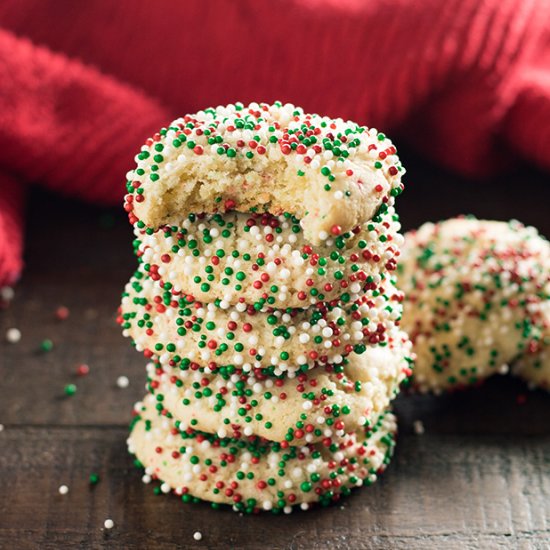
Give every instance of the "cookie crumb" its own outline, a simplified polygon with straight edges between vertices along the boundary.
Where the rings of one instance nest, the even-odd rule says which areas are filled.
[[[193,536],[194,540],[199,541],[202,539],[202,533],[198,531],[196,532],[195,532]]]
[[[421,435],[425,433],[424,423],[420,420],[415,420],[413,423],[413,429],[415,434],[417,435]]]

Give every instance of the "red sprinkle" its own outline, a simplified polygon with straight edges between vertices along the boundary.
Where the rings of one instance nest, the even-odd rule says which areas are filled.
[[[90,370],[88,365],[86,364],[80,364],[77,368],[77,370],[76,371],[78,376],[84,376],[88,375]]]

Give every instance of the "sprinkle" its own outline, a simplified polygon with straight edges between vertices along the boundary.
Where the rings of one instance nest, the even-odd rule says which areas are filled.
[[[413,428],[414,432],[416,435],[420,435],[424,434],[425,430],[423,422],[420,420],[415,420],[413,423]]]
[[[20,330],[16,328],[11,328],[7,330],[6,335],[6,339],[8,343],[18,343],[21,339],[21,335],[22,337]]]
[[[52,350],[54,346],[52,340],[48,339],[44,339],[40,344],[40,350],[44,352],[48,352]]]
[[[77,387],[76,385],[71,383],[64,386],[64,391],[65,395],[69,396],[73,396],[77,391]]]
[[[59,306],[61,307],[58,307],[55,313],[56,320],[57,319],[61,321],[66,320],[69,316],[70,313],[68,308],[64,306]]]
[[[104,522],[104,528],[109,530],[113,528],[114,526],[114,521],[111,519],[106,519]]]
[[[7,303],[11,302],[15,296],[15,292],[13,288],[8,286],[5,286],[0,288],[0,301]]]
[[[64,495],[66,495],[69,491],[69,490],[68,486],[64,485],[61,485],[58,489],[59,494]]]
[[[193,536],[194,540],[199,541],[202,539],[202,533],[200,531],[196,531]]]
[[[88,375],[90,371],[90,369],[88,365],[86,364],[79,364],[76,370],[77,375],[82,377]]]
[[[123,389],[128,387],[129,385],[129,379],[125,376],[119,376],[117,379],[116,383],[119,388]]]
[[[0,432],[4,431],[5,428],[3,424],[0,424]]]
[[[99,474],[95,473],[91,473],[89,477],[89,481],[90,485],[95,485],[99,482],[100,478]]]

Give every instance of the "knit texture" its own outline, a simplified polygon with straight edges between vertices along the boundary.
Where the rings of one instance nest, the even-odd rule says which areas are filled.
[[[3,0],[0,9],[0,117],[0,285],[16,280],[21,267],[23,190],[30,181],[68,195],[103,204],[116,204],[123,198],[125,174],[144,139],[177,116],[203,107],[237,101],[291,101],[310,111],[347,118],[392,132],[444,165],[465,174],[482,176],[505,168],[520,156],[547,169],[550,165],[550,5],[547,0],[415,0],[280,0],[276,2],[203,0],[95,0],[91,2],[60,2],[56,0]]]

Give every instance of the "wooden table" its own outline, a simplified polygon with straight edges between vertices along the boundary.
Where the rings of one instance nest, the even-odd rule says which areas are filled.
[[[8,550],[20,548],[315,548],[319,549],[372,548],[549,548],[550,535],[550,396],[541,391],[530,392],[520,381],[504,378],[487,382],[482,388],[446,396],[401,396],[395,406],[401,423],[396,455],[380,481],[332,507],[288,516],[241,517],[228,510],[212,511],[207,504],[189,505],[172,496],[156,496],[151,486],[143,485],[124,444],[133,403],[144,394],[144,359],[123,339],[114,320],[121,289],[136,265],[131,253],[131,232],[121,209],[106,211],[35,192],[29,213],[27,266],[11,307],[0,313],[0,338],[11,326],[21,329],[23,339],[17,344],[0,343],[0,422],[5,426],[0,435],[0,548]],[[428,219],[437,219],[464,212],[504,219],[515,217],[539,227],[543,233],[550,236],[550,184],[548,177],[523,169],[496,181],[473,182],[452,176],[428,164],[410,160],[413,154],[405,152],[408,188],[398,205],[406,229]],[[55,310],[62,305],[70,309],[70,317],[64,321],[55,320]],[[77,377],[75,369],[83,362],[90,366],[89,376]],[[121,375],[129,376],[131,386],[122,390],[115,382]],[[413,429],[415,419],[424,422],[425,435],[417,435]],[[44,338],[54,341],[52,352],[39,351]],[[77,384],[75,396],[65,396],[64,385]],[[89,477],[93,472],[101,476],[98,485],[90,486]],[[102,528],[107,517],[116,523],[112,530]],[[57,488],[65,483],[69,494],[60,495]],[[193,539],[196,530],[203,534],[201,542]]]

